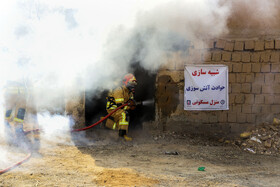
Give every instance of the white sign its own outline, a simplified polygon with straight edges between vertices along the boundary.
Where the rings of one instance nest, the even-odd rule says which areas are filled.
[[[184,73],[185,78],[184,97],[184,110],[229,110],[228,103],[228,67],[224,65],[186,65]]]

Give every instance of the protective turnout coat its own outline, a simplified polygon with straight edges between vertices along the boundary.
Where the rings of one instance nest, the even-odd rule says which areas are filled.
[[[132,99],[133,101],[133,93],[129,91],[129,89],[124,86],[121,86],[109,92],[107,99],[107,104],[106,108],[108,113],[112,112],[113,110]],[[121,130],[125,130],[128,131],[129,122],[127,112],[130,108],[130,106],[125,106],[124,108],[120,109],[111,115],[111,117],[107,119],[106,123],[106,127],[107,127],[111,129]]]

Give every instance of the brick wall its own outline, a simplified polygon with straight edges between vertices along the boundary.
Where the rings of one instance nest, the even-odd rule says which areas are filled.
[[[241,132],[257,124],[264,122],[271,122],[274,117],[280,117],[280,73],[279,69],[280,51],[280,39],[261,39],[256,38],[252,39],[222,39],[210,40],[204,43],[193,43],[188,50],[169,54],[166,63],[160,70],[157,76],[157,85],[161,85],[161,76],[170,76],[170,82],[164,83],[166,90],[162,88],[157,90],[157,96],[160,91],[161,96],[172,97],[178,97],[178,101],[176,110],[166,116],[167,118],[162,117],[161,110],[158,102],[157,110],[158,116],[157,120],[166,125],[167,129],[178,130],[182,131],[187,130],[197,133],[214,133],[233,134]],[[184,64],[223,64],[228,66],[229,72],[229,111],[184,111],[183,107],[184,87]],[[173,93],[167,89],[170,85],[178,87]]]

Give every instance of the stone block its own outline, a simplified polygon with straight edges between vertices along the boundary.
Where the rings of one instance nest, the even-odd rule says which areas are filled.
[[[246,79],[246,74],[244,73],[240,73],[236,75],[236,82],[239,83],[245,83]]]
[[[264,96],[265,98],[265,104],[273,104],[274,102],[274,96],[272,95],[266,95]]]
[[[240,62],[241,60],[241,52],[233,52],[232,55],[232,61],[235,62]]]
[[[248,74],[246,74],[245,78],[245,82],[248,83],[250,83],[254,82],[254,74],[252,73]]]
[[[242,64],[242,72],[244,73],[248,73],[252,72],[252,68],[251,65],[253,64],[249,63],[245,63],[247,64]]]
[[[265,48],[266,50],[273,49],[274,49],[274,40],[265,40]]]
[[[206,40],[204,44],[205,46],[205,48],[210,49],[214,49],[215,45],[215,40],[211,40],[213,39],[209,40]]]
[[[257,94],[261,93],[262,84],[261,86],[261,84],[253,83],[252,84],[252,93]]]
[[[241,92],[244,93],[251,93],[251,84],[249,83],[244,83],[242,84],[241,85]]]
[[[245,100],[245,98],[244,94],[239,94],[237,95],[236,95],[235,99],[235,103],[239,104],[243,104]]]
[[[242,113],[249,114],[247,113],[252,113],[252,105],[242,105]]]
[[[248,104],[254,104],[254,94],[244,94],[245,98],[245,102],[243,103]]]
[[[255,76],[255,82],[258,83],[264,83],[264,74],[262,73],[256,73]]]
[[[275,39],[275,49],[280,49],[280,39]]]
[[[237,120],[237,114],[235,113],[228,113],[228,122],[233,123],[235,123]]]
[[[274,93],[273,86],[272,85],[264,84],[266,85],[262,85],[262,93],[267,94]]]
[[[256,73],[260,72],[261,68],[261,64],[257,63],[252,63],[252,72]]]
[[[238,94],[229,94],[229,103],[230,105],[234,104],[235,100],[235,96]]]
[[[233,51],[234,46],[234,42],[230,41],[226,41],[226,43],[224,49],[226,51]]]
[[[216,52],[213,52],[212,56],[212,60],[218,62],[216,61],[221,61],[221,52],[214,51]]]
[[[274,113],[280,113],[280,105],[271,105],[271,112]]]
[[[266,122],[267,117],[266,114],[257,114],[256,117],[256,123],[258,124],[262,124],[260,123]]]
[[[242,105],[240,104],[236,104],[238,105],[233,105],[231,108],[231,112],[237,113],[241,113],[242,109],[241,111],[242,107]]]
[[[255,103],[258,104],[264,104],[264,95],[255,95]]]
[[[276,104],[280,104],[280,95],[274,95],[274,103]]]
[[[218,39],[216,43],[215,48],[222,49],[224,49],[225,48],[226,40],[220,39]]]
[[[280,68],[278,67],[280,67],[278,63],[276,64],[271,64],[271,72],[279,73],[280,72]]]
[[[256,40],[258,41],[255,41],[255,46],[254,50],[257,51],[263,51],[264,49],[264,41],[260,40]]]
[[[261,52],[261,55],[260,62],[269,62],[270,60],[271,52],[267,51],[265,52]]]
[[[210,123],[217,123],[218,122],[218,118],[217,115],[210,115],[208,116],[209,122]]]
[[[240,93],[241,89],[241,84],[237,83],[232,83],[231,86],[231,92],[234,93]]]
[[[262,107],[261,105],[253,105],[252,108],[252,113],[256,114],[261,113]]]
[[[256,115],[254,114],[247,114],[247,123],[255,123],[256,121]]]
[[[243,51],[244,47],[244,42],[242,41],[235,41],[234,48],[235,51]]]
[[[217,117],[218,115],[218,122],[223,123],[227,122],[228,118],[228,116],[227,112],[222,112],[218,113]]]
[[[229,83],[235,83],[236,81],[236,74],[234,73],[229,73]]]
[[[261,72],[270,72],[271,65],[269,64],[261,64]]]
[[[228,70],[229,72],[233,72],[233,66],[231,62],[229,65],[228,63]]]
[[[204,52],[202,56],[202,60],[205,62],[208,62],[212,60],[212,53],[209,51],[205,52]]]
[[[270,83],[274,82],[274,74],[270,73],[265,73],[265,77],[264,75],[265,79],[265,83]]]
[[[275,74],[275,77],[274,82],[276,83],[280,83],[280,74],[276,73],[278,74]]]
[[[278,83],[277,85],[273,85],[273,89],[274,93],[279,94],[280,92],[280,85]]]
[[[248,50],[253,50],[255,47],[255,41],[253,40],[248,40],[246,41],[245,42],[245,48],[243,49]]]
[[[271,62],[279,62],[279,56],[280,58],[279,52],[272,52],[271,55],[271,60],[270,58]]]
[[[225,61],[231,61],[231,53],[229,52],[222,52],[222,60]]]
[[[266,114],[271,112],[271,105],[262,105],[261,113]]]
[[[241,55],[241,61],[244,62],[250,62],[251,60],[250,56],[251,58],[251,54],[248,52],[242,52]]]
[[[242,63],[234,63],[233,66],[233,72],[242,72]]]
[[[208,116],[205,112],[201,112],[199,115],[195,115],[191,117],[196,119],[193,120],[195,121],[193,122],[202,123],[209,123],[209,114]]]
[[[252,52],[251,55],[251,62],[260,62],[261,53],[259,52]]]
[[[241,114],[243,113],[237,115],[237,122],[240,123],[245,123],[247,120],[247,115],[245,114]]]

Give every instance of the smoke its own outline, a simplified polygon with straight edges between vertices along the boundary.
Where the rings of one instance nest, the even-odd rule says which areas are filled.
[[[28,79],[35,85],[37,94],[43,94],[37,90],[43,90],[49,95],[62,95],[73,82],[79,81],[80,85],[76,89],[85,89],[92,90],[109,88],[116,84],[116,79],[128,71],[131,63],[139,60],[147,70],[157,70],[161,64],[166,51],[175,50],[186,45],[186,41],[196,38],[217,36],[225,31],[227,8],[219,6],[218,1],[203,0],[199,1],[167,1],[139,2],[135,0],[122,0],[114,2],[108,0],[102,1],[85,1],[81,2],[71,1],[60,1],[28,0],[26,1],[15,1],[1,2],[1,16],[0,20],[1,30],[0,48],[1,70],[1,86],[8,79]],[[49,90],[54,90],[53,94],[49,94]]]
[[[145,69],[155,72],[164,62],[167,53],[182,50],[187,50],[190,40],[198,40],[217,36],[227,32],[226,23],[229,8],[220,4],[218,0],[155,0],[151,1],[121,0],[116,1],[102,0],[88,0],[80,1],[62,0],[58,1],[42,0],[12,0],[0,2],[0,88],[4,87],[8,80],[24,82],[28,89],[28,102],[32,102],[32,106],[38,109],[38,121],[44,132],[43,138],[60,143],[69,143],[67,139],[62,141],[64,135],[68,136],[66,132],[72,124],[71,119],[54,114],[64,110],[65,95],[79,92],[90,91],[94,94],[97,90],[108,89],[118,84],[123,74],[131,71],[131,64],[138,61]],[[4,114],[4,105],[3,88],[0,92],[0,111]],[[1,115],[0,137],[3,136],[4,119]]]
[[[236,34],[248,36],[253,35],[257,36],[262,35],[275,34],[279,34],[280,24],[279,25],[280,1],[278,0],[263,1],[261,0],[251,0],[243,1],[241,0],[229,1],[221,0],[221,5],[230,7],[230,12],[228,18],[227,25],[231,34]]]
[[[73,145],[71,141],[71,136],[70,131],[72,126],[74,125],[72,120],[70,118],[60,115],[55,115],[57,114],[51,115],[50,113],[46,112],[38,115],[38,123],[40,124],[41,130],[40,128],[41,134],[40,132],[41,136],[40,137],[41,141],[52,145],[55,144]]]

